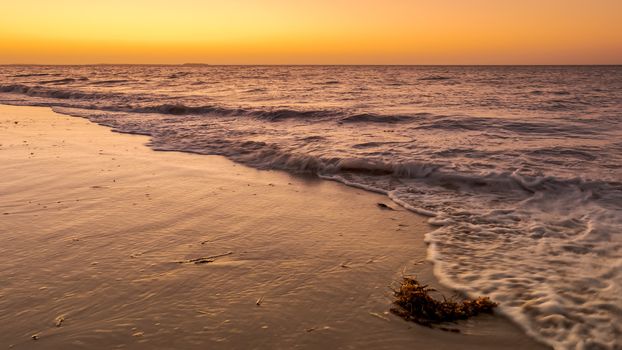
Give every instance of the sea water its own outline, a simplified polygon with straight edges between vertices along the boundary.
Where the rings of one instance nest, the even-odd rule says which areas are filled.
[[[119,131],[151,135],[151,148],[221,155],[253,167],[311,174],[384,194],[405,208],[427,216],[435,229],[426,236],[437,276],[448,285],[473,296],[486,295],[500,303],[500,310],[521,325],[530,335],[557,348],[622,348],[622,66],[448,66],[165,66],[101,65],[93,66],[0,66],[0,103],[53,107],[56,112],[84,117]]]

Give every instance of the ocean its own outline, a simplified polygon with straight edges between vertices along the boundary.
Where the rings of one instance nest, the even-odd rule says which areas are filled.
[[[500,310],[532,336],[559,349],[574,348],[622,348],[622,66],[202,66],[95,65],[91,66],[0,66],[0,104],[51,106],[58,113],[84,117],[120,132],[150,135],[152,149],[221,155],[252,167],[305,173],[383,194],[404,208],[428,216],[432,228],[425,238],[440,281],[471,296],[485,295],[500,303]]]

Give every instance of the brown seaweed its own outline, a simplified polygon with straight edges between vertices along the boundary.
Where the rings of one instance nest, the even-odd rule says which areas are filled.
[[[467,319],[482,313],[492,313],[497,304],[487,297],[481,297],[474,299],[467,299],[460,300],[457,296],[449,299],[442,296],[442,300],[436,299],[431,296],[436,290],[425,285],[421,285],[415,278],[404,277],[400,285],[399,289],[394,290],[394,306],[390,311],[406,320],[429,327],[444,323]],[[438,328],[445,330],[451,330],[443,327]]]

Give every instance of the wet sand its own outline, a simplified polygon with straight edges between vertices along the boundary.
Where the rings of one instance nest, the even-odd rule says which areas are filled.
[[[116,133],[83,119],[59,115],[47,108],[0,106],[0,348],[29,349],[172,349],[238,349],[343,348],[394,349],[398,348],[529,349],[543,347],[525,336],[519,328],[500,316],[483,316],[458,325],[462,333],[451,333],[410,324],[388,313],[391,301],[391,284],[399,280],[403,272],[438,287],[425,256],[424,233],[431,229],[424,218],[399,208],[395,211],[379,209],[378,201],[396,207],[382,196],[328,181],[248,168],[219,157],[154,151],[145,146],[149,137]]]

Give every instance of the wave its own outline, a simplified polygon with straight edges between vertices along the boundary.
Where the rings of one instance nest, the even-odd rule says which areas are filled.
[[[336,111],[320,110],[314,110],[302,111],[290,109],[276,109],[274,110],[256,110],[248,111],[246,114],[265,120],[272,121],[278,121],[288,119],[301,119],[310,120],[332,116],[336,114]]]
[[[117,123],[115,119],[103,118],[96,115],[86,117],[93,121],[116,129],[122,132],[145,134],[153,137],[150,146],[157,150],[184,151],[193,153],[222,155],[234,160],[257,168],[284,170],[295,173],[310,173],[323,176],[350,174],[374,177],[382,176],[398,179],[411,179],[422,180],[431,185],[456,191],[463,190],[481,194],[489,193],[500,194],[522,193],[526,195],[537,193],[553,193],[563,192],[567,189],[578,190],[596,198],[607,192],[609,196],[619,193],[622,199],[622,182],[609,181],[576,177],[565,178],[548,175],[526,175],[516,171],[493,170],[486,172],[469,172],[454,170],[462,168],[453,163],[450,168],[445,164],[422,161],[387,161],[371,158],[335,157],[325,157],[283,149],[279,144],[260,141],[219,139],[212,142],[203,142],[199,143],[187,142],[193,138],[166,128],[162,130],[149,129],[132,123],[126,125]],[[300,140],[306,143],[324,141],[324,137],[311,135]],[[55,108],[60,113],[85,116],[80,113],[75,113],[70,110]]]
[[[575,121],[543,120],[545,119],[533,120],[507,119],[488,117],[477,117],[465,115],[458,115],[454,116],[436,116],[434,119],[424,120],[415,127],[418,129],[429,130],[470,131],[504,131],[519,134],[526,134],[555,135],[555,137],[568,137],[577,136],[586,137],[590,135],[599,136],[606,131],[600,129],[598,125],[578,125]]]
[[[248,89],[242,92],[247,93],[260,93],[267,92],[268,90],[267,88],[261,87],[257,87],[259,88],[254,88]]]
[[[402,144],[407,142],[389,141],[373,141],[371,142],[357,143],[352,145],[352,148],[359,149],[363,149],[374,148],[392,145],[397,145]]]
[[[35,97],[65,100],[61,103],[50,101],[48,105],[61,104],[66,107],[82,108],[135,113],[152,113],[182,116],[187,115],[212,115],[230,117],[250,117],[266,121],[275,122],[290,120],[304,120],[308,122],[335,121],[340,124],[408,124],[418,130],[458,131],[480,131],[496,138],[506,138],[515,134],[530,135],[553,135],[557,137],[590,137],[599,138],[613,128],[619,126],[619,118],[613,117],[609,125],[603,123],[584,122],[579,119],[572,120],[510,119],[461,115],[437,115],[429,113],[395,114],[361,113],[338,109],[316,110],[299,110],[288,108],[236,108],[214,105],[189,105],[177,102],[165,102],[172,98],[164,95],[160,98],[153,94],[146,96],[135,93],[120,92],[88,91],[78,89],[56,88],[45,86],[32,86],[24,84],[0,84],[0,92],[12,93]],[[125,80],[92,81],[91,84],[121,83]],[[592,156],[584,155],[585,160],[595,160]],[[56,82],[60,83],[67,80],[63,79]],[[159,100],[164,103],[153,104]],[[537,151],[531,153],[537,156]],[[571,156],[570,151],[565,156]]]
[[[526,196],[547,193],[554,197],[559,192],[576,191],[584,193],[587,198],[597,199],[605,195],[622,199],[622,182],[587,179],[579,177],[563,178],[548,175],[530,176],[521,174],[517,171],[512,172],[499,170],[482,173],[456,171],[443,164],[431,162],[393,162],[367,158],[354,158],[322,157],[304,153],[284,150],[277,144],[257,141],[243,141],[220,139],[211,143],[186,143],[187,137],[167,130],[154,132],[137,127],[131,127],[107,123],[102,123],[122,132],[143,134],[153,137],[150,146],[156,150],[181,151],[203,154],[212,154],[225,156],[235,161],[261,169],[275,169],[288,171],[294,173],[308,173],[321,176],[333,176],[354,175],[370,178],[384,177],[388,178],[421,180],[431,186],[456,191],[466,191],[473,194],[484,195],[497,195],[505,194],[509,196],[521,194]],[[324,138],[310,136],[305,141],[318,141]],[[97,123],[99,118],[90,118]],[[68,111],[57,110],[63,114]]]
[[[363,114],[357,114],[346,117],[341,119],[340,122],[345,123],[400,123],[412,121],[415,117],[403,115],[383,115],[367,113]]]
[[[72,83],[78,81],[88,81],[89,79],[85,77],[80,77],[82,78],[68,78],[49,80],[43,81],[39,81],[36,83],[41,84],[48,84],[63,85]]]
[[[246,116],[274,122],[292,119],[316,120],[341,115],[344,111],[336,110],[297,110],[285,108],[265,109],[266,110],[256,109],[232,108],[213,105],[202,105],[194,106],[181,103],[166,103],[150,105],[135,106],[129,105],[126,101],[136,101],[139,96],[125,93],[89,92],[81,90],[59,89],[21,84],[0,85],[0,92],[20,94],[35,97],[44,97],[56,99],[83,101],[96,101],[100,102],[95,106],[77,103],[72,107],[111,111],[141,113],[152,113],[176,115],[204,115],[215,114],[221,116]],[[390,123],[407,121],[411,118],[407,116],[386,116],[367,114],[359,114],[345,118],[341,122],[361,122],[365,121]],[[123,80],[91,82],[91,84],[99,84],[123,82]],[[114,103],[119,100],[125,103]],[[53,101],[48,105],[55,105]],[[71,107],[65,104],[66,107]]]
[[[435,81],[450,80],[453,78],[448,76],[435,75],[431,75],[431,76],[422,77],[417,80],[428,81]]]
[[[94,99],[103,100],[121,95],[118,93],[86,92],[81,90],[57,89],[45,87],[24,85],[25,84],[9,84],[7,85],[0,85],[0,92],[7,93],[12,93],[25,95],[33,97],[44,97],[58,99],[90,100]],[[54,105],[54,103],[48,103],[48,105]]]
[[[170,79],[175,79],[187,76],[191,74],[190,72],[179,72],[172,74],[167,77]]]
[[[536,156],[551,157],[556,157],[556,158],[561,156],[573,158],[586,161],[595,161],[598,157],[596,153],[598,149],[579,149],[575,148],[553,147],[549,147],[547,148],[540,148],[526,151],[527,154]]]
[[[226,115],[233,114],[242,110],[232,109],[227,109],[214,106],[188,106],[181,104],[170,104],[166,103],[164,104],[133,108],[118,108],[119,111],[141,113],[152,113],[176,115],[206,114],[217,114]]]
[[[52,76],[58,76],[61,74],[55,73],[29,73],[25,74],[20,74],[10,76],[12,77],[18,77],[16,78],[23,77],[33,77]]]
[[[181,104],[163,104],[151,106],[121,110],[126,112],[153,113],[179,115],[195,115],[216,114],[220,116],[245,116],[254,117],[262,120],[275,122],[290,119],[300,119],[311,120],[324,117],[332,116],[336,112],[317,110],[301,111],[290,109],[259,110],[238,108],[229,108],[211,105],[201,106],[188,106]]]
[[[109,79],[111,80],[106,80],[92,81],[88,84],[95,85],[108,85],[124,83],[132,81],[128,79]]]
[[[579,189],[584,192],[599,193],[610,191],[616,192],[622,195],[622,183],[620,182],[584,179],[580,177],[564,178],[543,175],[537,176],[526,176],[517,172],[495,171],[484,173],[474,173],[446,170],[443,164],[424,162],[386,162],[370,159],[351,158],[331,159],[330,163],[323,167],[323,170],[331,173],[348,172],[362,173],[372,175],[390,175],[396,178],[415,179],[424,179],[429,182],[446,188],[457,189],[468,187],[473,192],[492,192],[497,193],[523,191],[528,193],[545,192],[555,193],[566,188]]]
[[[564,96],[571,95],[571,92],[564,90],[549,91],[537,90],[533,90],[529,92],[529,93],[533,95],[539,95],[548,94],[560,96]]]
[[[337,80],[328,80],[326,81],[314,83],[317,85],[334,85],[341,84],[341,82]]]

